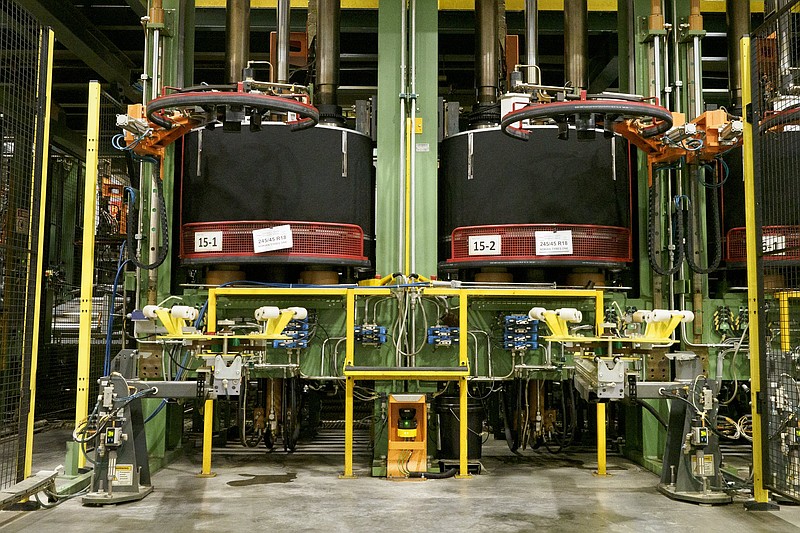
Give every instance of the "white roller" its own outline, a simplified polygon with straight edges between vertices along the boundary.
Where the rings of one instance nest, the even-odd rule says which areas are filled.
[[[176,305],[171,308],[170,312],[173,317],[181,319],[192,320],[196,320],[198,316],[198,311],[196,308],[189,306]]]
[[[682,315],[682,320],[680,320],[684,323],[688,323],[693,321],[695,317],[694,313],[691,311],[686,310],[679,313]]]
[[[672,316],[672,311],[663,309],[656,309],[651,312],[649,323],[650,322],[658,323],[663,322],[667,322],[671,320]]]
[[[153,319],[157,318],[156,312],[161,308],[156,305],[146,305],[142,310],[145,317],[149,319]]]
[[[567,322],[577,323],[582,321],[582,312],[574,308],[558,308],[555,312],[558,317]]]
[[[537,320],[543,320],[546,309],[542,307],[535,307],[530,310],[528,314],[529,318]]]
[[[636,311],[632,316],[632,321],[635,323],[651,322],[651,318],[652,312],[648,310],[642,310],[640,311]]]
[[[269,320],[278,318],[280,315],[280,309],[275,306],[264,306],[259,308],[255,312],[255,319],[261,322]]]
[[[297,320],[303,320],[307,318],[308,314],[307,309],[302,307],[289,307],[287,310],[295,313],[293,318]]]

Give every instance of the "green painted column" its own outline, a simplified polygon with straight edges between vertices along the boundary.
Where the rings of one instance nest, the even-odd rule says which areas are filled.
[[[418,96],[415,102],[417,120],[422,119],[422,133],[415,134],[415,145],[411,151],[416,157],[415,204],[415,269],[417,273],[430,277],[437,274],[437,247],[438,135],[438,63],[435,59],[438,55],[438,3],[424,0],[417,0],[416,5],[416,91]]]
[[[429,59],[438,57],[438,7],[436,3],[420,1],[416,3],[415,22],[409,14],[408,33],[415,26],[416,84],[412,95],[411,88],[404,85],[401,59],[403,47],[407,46],[410,53],[410,43],[404,43],[402,36],[402,3],[384,3],[379,6],[378,123],[377,202],[376,227],[377,273],[386,274],[404,270],[404,203],[406,176],[405,124],[402,114],[403,100],[400,95],[407,94],[416,116],[411,143],[411,155],[414,159],[414,198],[405,208],[411,209],[414,247],[412,251],[412,271],[427,276],[435,275],[437,267],[437,238],[438,106],[438,79],[437,62]],[[411,55],[407,59],[407,71],[411,73]]]
[[[385,275],[402,270],[400,203],[402,201],[401,188],[403,181],[401,170],[402,157],[401,148],[401,112],[399,95],[404,91],[402,76],[400,68],[402,43],[401,34],[401,2],[381,2],[379,6],[378,33],[378,78],[380,82],[378,86],[377,134],[377,166],[376,187],[377,191],[376,212],[376,272]]]

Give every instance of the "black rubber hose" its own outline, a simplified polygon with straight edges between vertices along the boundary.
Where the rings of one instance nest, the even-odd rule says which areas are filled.
[[[656,188],[654,183],[649,189],[648,220],[648,256],[652,270],[657,274],[663,276],[669,276],[678,272],[685,257],[685,250],[682,242],[683,238],[683,232],[682,215],[679,209],[676,217],[673,217],[676,223],[676,234],[674,239],[675,255],[672,268],[666,269],[660,264],[657,255],[655,237],[655,216]]]
[[[687,212],[686,237],[686,259],[690,269],[697,274],[708,274],[717,270],[720,266],[722,255],[722,244],[720,210],[718,192],[715,188],[708,187],[706,198],[711,195],[711,203],[713,226],[714,233],[713,238],[715,253],[714,258],[709,264],[707,268],[700,267],[694,260],[695,249],[694,248],[693,230],[694,224],[694,210],[690,208]]]
[[[647,410],[659,423],[663,427],[666,429],[668,426],[667,422],[660,413],[656,410],[654,406],[640,399],[636,399],[636,404]]]
[[[319,111],[313,106],[299,102],[293,99],[253,93],[225,92],[189,92],[187,93],[176,93],[157,98],[148,103],[146,112],[148,120],[166,129],[171,129],[175,124],[169,119],[158,114],[162,110],[172,108],[197,106],[202,107],[227,105],[246,106],[261,110],[265,110],[296,113],[303,118],[296,122],[289,124],[291,130],[295,131],[313,127],[319,122]]]
[[[127,234],[126,243],[130,260],[136,267],[146,270],[152,270],[158,268],[165,260],[169,252],[169,225],[163,188],[163,183],[160,177],[159,161],[154,163],[155,168],[153,179],[156,185],[158,200],[158,207],[162,237],[162,244],[159,250],[159,254],[155,262],[151,264],[141,263],[137,257],[134,241],[137,228],[134,202],[130,202],[128,207],[127,228]]]
[[[670,111],[662,107],[642,102],[633,102],[606,100],[583,100],[579,101],[557,102],[546,104],[531,105],[505,115],[501,120],[501,126],[505,134],[515,138],[528,141],[529,132],[510,126],[521,121],[552,118],[580,114],[610,115],[614,117],[652,118],[661,120],[652,126],[642,129],[641,134],[645,138],[654,136],[667,131],[672,127],[673,119]]]
[[[457,468],[451,468],[443,472],[439,473],[417,472],[410,472],[408,475],[409,478],[436,479],[444,479],[451,478],[455,476],[457,472]]]

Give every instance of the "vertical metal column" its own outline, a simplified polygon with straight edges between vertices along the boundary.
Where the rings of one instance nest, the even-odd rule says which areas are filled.
[[[82,262],[80,304],[78,356],[75,421],[76,426],[84,421],[88,414],[88,403],[91,341],[92,333],[92,301],[94,281],[95,237],[95,224],[98,178],[98,164],[100,113],[100,83],[92,80],[89,84],[87,129],[86,166],[84,192]],[[78,467],[84,467],[85,457],[81,453],[78,457]]]
[[[573,87],[582,88],[588,88],[588,15],[587,0],[565,0],[564,9],[564,48],[565,82],[571,82]]]
[[[250,0],[227,0],[226,5],[226,83],[235,83],[242,80],[242,72],[246,65],[249,58],[250,20]]]
[[[756,196],[754,174],[754,136],[752,123],[743,115],[743,156],[745,191],[747,266],[748,292],[750,373],[751,384],[753,479],[754,486],[753,491],[755,501],[764,503],[769,501],[769,493],[764,487],[763,464],[763,424],[759,396],[761,392],[761,333],[759,292],[761,285],[759,263],[759,251],[762,246],[758,236],[758,224],[756,208]],[[744,37],[740,44],[742,95],[743,106],[751,105],[751,74],[750,37]]]
[[[45,237],[47,230],[47,181],[48,177],[50,118],[54,41],[54,32],[50,29],[42,30],[42,44],[40,50],[40,89],[38,97],[43,101],[37,126],[37,149],[39,161],[32,177],[35,191],[37,186],[40,192],[38,200],[39,205],[39,221],[31,220],[32,228],[38,223],[37,234],[36,261],[31,264],[36,267],[35,272],[30,272],[29,277],[35,278],[35,290],[32,317],[31,359],[29,369],[29,409],[27,421],[24,467],[24,478],[31,476],[32,462],[35,406],[36,402],[36,381],[41,321],[37,318],[41,316],[45,261],[44,252]],[[31,209],[32,215],[36,211]]]
[[[526,63],[530,65],[538,65],[538,36],[539,32],[538,13],[538,0],[525,0],[525,33]],[[541,80],[534,79],[536,68],[528,68],[526,82],[531,83],[541,83]]]
[[[340,20],[341,0],[319,0],[318,7],[318,21],[316,42],[317,82],[315,104],[319,106],[337,106],[337,96],[336,92],[339,84],[340,38]]]
[[[742,107],[742,90],[740,39],[750,32],[750,2],[745,2],[734,0],[726,0],[726,21],[727,31],[729,84],[732,113],[737,114]]]
[[[494,104],[497,99],[498,69],[498,0],[475,0],[476,34],[476,45],[475,60],[477,100],[478,104]]]
[[[279,83],[287,83],[289,76],[289,52],[290,30],[290,0],[278,0],[277,11],[277,50],[276,81]]]

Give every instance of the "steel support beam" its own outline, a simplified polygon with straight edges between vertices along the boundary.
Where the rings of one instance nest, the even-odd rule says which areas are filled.
[[[141,101],[141,94],[131,86],[131,74],[136,65],[106,37],[72,4],[58,0],[28,0],[24,5],[41,23],[52,27],[58,40],[79,57],[91,68],[107,81],[119,85],[123,94],[132,101]]]

